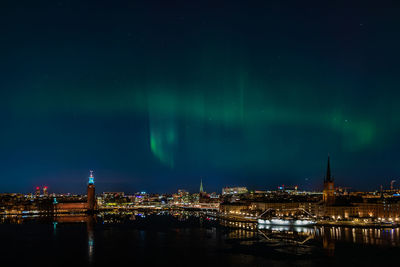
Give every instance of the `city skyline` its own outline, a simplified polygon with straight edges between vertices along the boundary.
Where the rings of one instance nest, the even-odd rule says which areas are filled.
[[[274,187],[254,188],[249,188],[250,191],[265,190],[273,191],[274,190],[284,190],[287,188],[295,188],[295,190],[303,191],[316,192],[325,190],[325,182],[333,182],[334,177],[331,173],[330,156],[328,155],[326,170],[326,173],[323,179],[323,183],[316,188],[309,189],[298,184],[279,184]],[[130,194],[144,193],[157,194],[169,194],[174,193],[178,190],[187,190],[187,188],[177,186],[175,191],[167,191],[153,192],[141,189],[134,191],[125,191],[121,189],[115,190],[99,190],[105,192],[124,192]],[[375,188],[366,191],[375,192],[389,189],[392,190],[398,187],[397,184],[398,180],[391,180],[389,184],[384,186],[382,183],[379,188]],[[336,190],[355,191],[363,191],[356,188],[352,188],[342,184],[338,186],[333,186],[333,183],[331,188],[332,192]],[[246,185],[230,184],[216,190],[207,191],[210,193],[217,193],[217,194],[227,188],[238,187],[247,189]],[[40,194],[41,190],[47,193],[49,188],[47,184],[39,186],[35,186],[35,190],[36,194]],[[94,184],[94,179],[93,170],[89,170],[90,175],[89,176],[88,184]],[[203,185],[203,179],[201,178],[199,183],[200,187],[198,191],[200,193],[205,192]],[[69,192],[52,192],[58,194],[69,193],[73,193],[78,194],[82,192],[75,191]],[[197,191],[189,190],[191,194],[192,193],[196,193]],[[10,192],[2,192],[5,193],[12,193]],[[147,187],[144,184],[143,187]],[[191,189],[193,186],[190,186]]]
[[[398,4],[387,7],[366,3],[361,7],[343,7],[337,2],[324,7],[319,1],[311,1],[309,5],[295,1],[284,3],[280,1],[247,3],[237,1],[221,4],[206,2],[166,3],[162,1],[115,3],[110,7],[105,1],[92,5],[78,1],[43,1],[34,6],[28,1],[17,3],[3,1],[0,5],[2,32],[5,41],[0,43],[3,52],[0,85],[0,116],[2,123],[0,134],[0,192],[29,192],[37,185],[47,185],[55,192],[72,192],[82,187],[87,169],[95,169],[99,177],[98,187],[114,191],[125,191],[173,192],[179,187],[195,191],[201,178],[210,192],[228,185],[241,185],[250,188],[273,188],[280,184],[298,185],[308,190],[320,189],[327,155],[331,155],[336,184],[360,190],[370,190],[389,185],[392,180],[400,180],[399,136],[400,130],[399,81],[397,77],[400,52]]]
[[[262,186],[258,188],[250,187],[251,190],[272,190],[279,189],[286,186],[291,187],[298,187],[305,191],[322,191],[323,187],[322,183],[318,184],[314,187],[311,187],[307,180],[302,184],[278,183],[274,185],[268,186]],[[344,188],[348,190],[355,191],[376,191],[391,188],[399,183],[400,181],[394,179],[385,181],[375,188],[367,188],[363,190],[359,188],[354,188],[350,187],[345,183],[340,183],[337,188]],[[179,189],[188,189],[192,192],[196,192],[196,185],[191,184],[187,184],[187,187],[183,187],[178,185],[175,186],[175,191],[173,189],[169,191],[150,191],[146,190],[147,184],[142,184],[140,188],[136,190],[130,191],[126,191],[132,193],[137,192],[141,192],[145,191],[151,193],[172,193]],[[233,187],[242,186],[247,187],[247,184],[226,184],[217,189],[213,188],[208,192],[218,192],[222,189],[226,187]],[[100,180],[100,188],[105,190],[101,191],[124,191],[122,187],[113,187],[117,190],[106,190],[105,184]],[[44,188],[47,190],[49,187],[49,183],[45,183],[43,184],[34,186],[33,189],[38,190]],[[68,192],[69,193],[80,194],[81,189],[74,189]],[[94,170],[89,170],[90,175],[88,179],[94,179],[93,174]],[[328,155],[328,168],[327,170],[330,174],[330,155]],[[199,183],[201,190],[203,187],[203,178],[200,178]],[[5,191],[0,193],[16,193],[18,192]],[[63,191],[56,192],[57,193],[67,193]],[[326,177],[327,174],[321,175],[321,177]],[[61,188],[55,184],[55,188]],[[30,193],[29,192],[22,192],[24,193]],[[83,183],[79,184],[82,185]]]
[[[400,78],[400,1],[379,2],[373,1],[356,2],[279,0],[256,1],[120,0],[108,1],[62,0],[20,1],[1,0],[0,5],[0,235],[1,262],[6,266],[160,266],[172,263],[176,266],[353,266],[393,265],[398,261],[400,250]]]

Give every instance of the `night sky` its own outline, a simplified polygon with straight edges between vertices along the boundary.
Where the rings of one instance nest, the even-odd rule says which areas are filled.
[[[0,1],[0,192],[33,192],[35,185],[48,185],[50,192],[84,192],[90,170],[94,170],[97,191],[154,192],[172,192],[182,188],[197,192],[202,177],[205,190],[220,192],[223,186],[246,186],[252,189],[272,189],[282,184],[297,185],[305,189],[321,189],[328,153],[331,157],[332,172],[338,185],[364,190],[388,187],[391,180],[400,180],[400,5],[363,2],[363,6],[321,6],[321,2],[293,1],[132,1],[125,3],[114,1]]]

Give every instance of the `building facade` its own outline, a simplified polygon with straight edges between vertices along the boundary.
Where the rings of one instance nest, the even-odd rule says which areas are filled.
[[[95,195],[95,189],[93,171],[90,171],[90,174],[87,189],[87,201],[85,202],[62,202],[58,203],[57,201],[54,201],[54,212],[57,213],[62,213],[77,212],[75,213],[84,212],[94,212],[97,208],[97,203]]]

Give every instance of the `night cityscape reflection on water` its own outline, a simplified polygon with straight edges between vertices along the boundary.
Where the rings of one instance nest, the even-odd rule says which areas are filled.
[[[291,265],[316,266],[323,264],[333,265],[343,261],[348,264],[368,266],[373,263],[396,257],[400,251],[400,228],[390,230],[341,227],[297,227],[258,225],[254,223],[228,221],[217,219],[201,212],[176,211],[146,212],[135,211],[127,213],[101,213],[97,215],[68,215],[52,217],[12,216],[1,216],[0,233],[2,237],[1,254],[3,261],[19,265],[38,262],[45,266],[75,265],[84,262],[88,265],[127,264],[134,262],[152,265],[175,261],[178,266],[186,263],[216,265],[254,265],[258,266],[270,264],[281,266]],[[19,257],[22,250],[25,256]]]

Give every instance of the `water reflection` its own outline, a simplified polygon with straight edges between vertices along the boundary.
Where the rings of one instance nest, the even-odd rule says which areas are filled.
[[[221,220],[220,224],[224,227],[232,229],[228,235],[229,238],[233,238],[245,240],[249,238],[258,237],[269,243],[284,244],[287,246],[294,245],[307,245],[316,246],[321,245],[324,251],[327,256],[334,256],[336,244],[341,243],[346,244],[351,243],[357,245],[366,245],[386,247],[396,247],[400,246],[400,228],[390,229],[368,228],[333,227],[316,226],[310,227],[299,227],[276,225],[259,225],[249,222],[238,222]],[[256,238],[254,242],[260,242]]]
[[[295,233],[313,235],[316,240],[331,240],[335,242],[342,242],[358,244],[369,245],[392,246],[400,246],[400,228],[390,229],[366,228],[335,227],[295,227],[281,226],[259,225],[259,230],[269,230],[272,232],[277,232]]]
[[[327,236],[324,236],[322,239],[323,247],[325,252],[327,256],[332,257],[334,256],[335,248],[335,241]]]
[[[390,246],[400,246],[400,235],[399,228],[392,229],[364,228],[335,227],[322,227],[316,228],[317,238],[320,239],[327,238],[333,240],[337,242],[344,242],[349,243],[369,245]]]
[[[94,246],[95,242],[94,235],[94,227],[96,219],[97,218],[93,215],[64,215],[62,216],[56,216],[51,218],[55,221],[53,221],[53,233],[56,238],[57,234],[57,227],[59,224],[72,223],[86,223],[87,236],[88,252],[88,259],[89,263],[92,263],[94,259]]]
[[[95,219],[94,216],[88,216],[87,223],[86,221],[87,226],[88,240],[88,258],[90,263],[94,262],[93,261],[94,253],[94,223]]]
[[[254,245],[266,247],[273,246],[277,249],[289,251],[292,246],[296,248],[295,253],[299,253],[299,248],[304,249],[302,253],[310,253],[304,248],[322,248],[327,256],[334,256],[336,247],[340,244],[368,245],[372,246],[395,247],[400,247],[400,229],[359,228],[341,227],[300,227],[265,225],[261,225],[251,222],[242,222],[222,220],[218,219],[214,216],[200,212],[182,211],[132,211],[127,213],[105,212],[93,216],[83,215],[47,217],[6,216],[0,217],[0,223],[19,224],[42,221],[48,223],[53,230],[53,235],[56,240],[60,225],[70,223],[86,224],[87,240],[87,256],[89,262],[94,262],[95,254],[95,241],[96,225],[110,225],[129,224],[131,229],[139,229],[139,234],[144,242],[149,231],[156,231],[160,228],[172,227],[181,239],[186,232],[185,227],[196,227],[213,242],[222,246],[222,242],[236,242],[242,245]],[[168,218],[169,225],[164,225],[156,220],[161,217]],[[154,228],[147,228],[148,225],[154,225]]]

